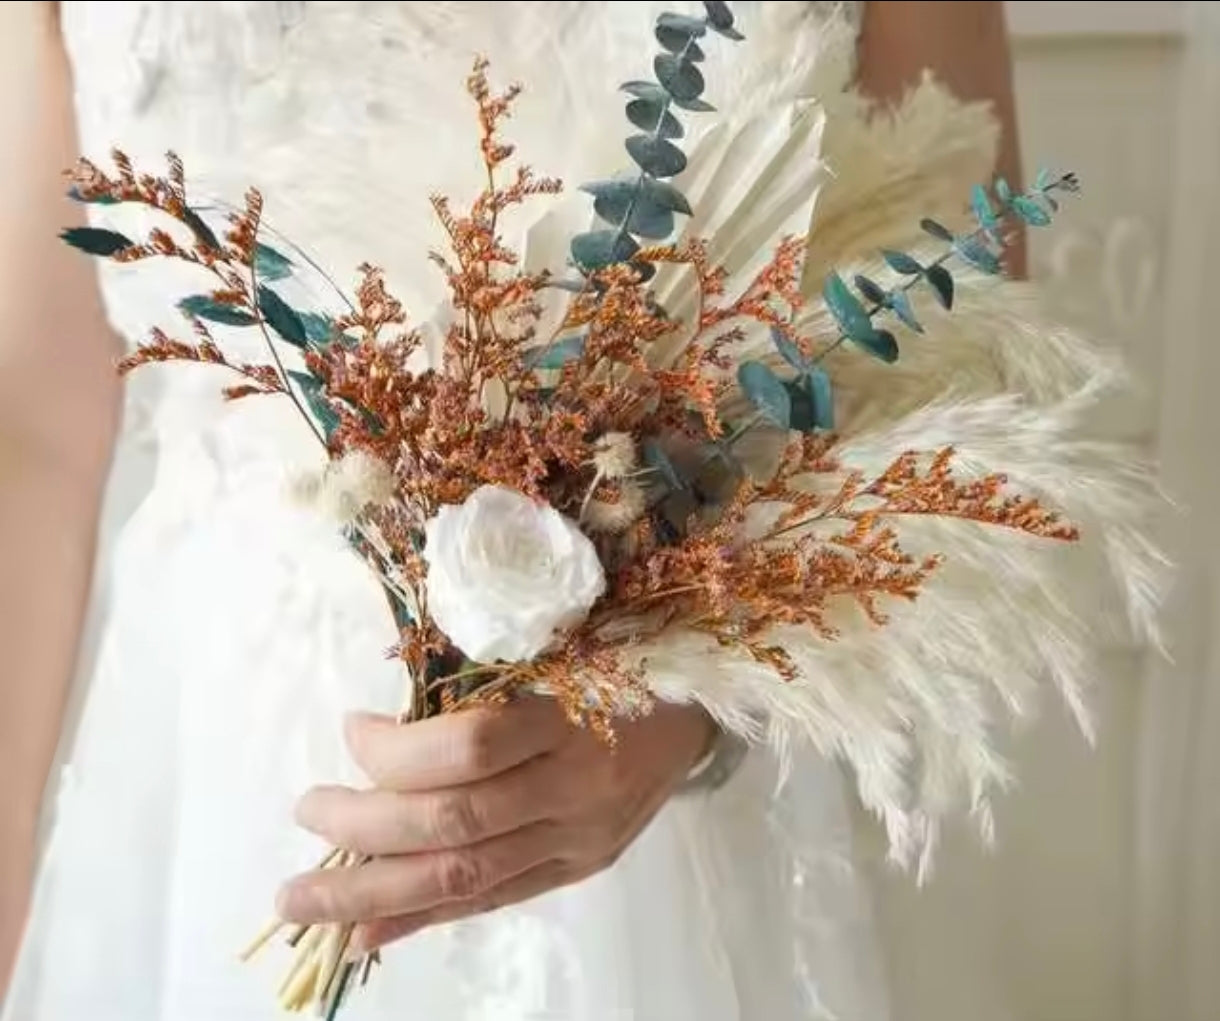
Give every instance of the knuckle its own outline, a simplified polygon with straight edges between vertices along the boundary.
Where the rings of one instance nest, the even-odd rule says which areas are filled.
[[[468,900],[476,896],[486,888],[485,870],[478,856],[472,853],[460,852],[440,856],[437,863],[437,879],[441,894],[447,900]]]
[[[602,850],[593,860],[590,866],[589,874],[593,875],[608,871],[615,867],[621,858],[624,849],[616,844]]]
[[[349,907],[348,898],[333,883],[325,881],[321,877],[309,885],[302,899],[307,908],[306,913],[313,917],[323,919],[336,919],[342,917],[344,912]]]
[[[584,858],[594,870],[600,872],[616,864],[622,852],[623,844],[621,837],[621,829],[615,816],[602,819],[586,828],[585,839],[583,844]]]
[[[478,774],[489,772],[495,768],[497,757],[497,729],[483,716],[471,720],[460,739],[457,751],[460,766],[467,771]]]
[[[474,841],[479,835],[479,819],[472,799],[468,793],[461,791],[452,791],[437,799],[432,810],[431,828],[434,839],[447,846],[452,846]]]

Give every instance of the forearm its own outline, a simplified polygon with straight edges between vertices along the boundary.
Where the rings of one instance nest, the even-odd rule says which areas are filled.
[[[0,167],[6,186],[0,190],[0,806],[0,995],[4,990],[24,918],[42,795],[58,741],[90,583],[98,515],[118,417],[120,388],[114,369],[116,349],[102,313],[92,266],[55,237],[62,228],[79,221],[81,208],[65,199],[62,174],[77,156],[71,109],[71,83],[50,4],[18,3],[0,6],[0,134],[11,142],[0,150]]]
[[[989,102],[1001,128],[996,170],[1016,188],[1022,183],[1021,153],[1014,94],[1012,65],[1003,4],[994,0],[875,0],[866,4],[859,52],[859,86],[865,94],[887,103],[900,99],[928,70],[960,100]],[[1009,274],[1022,278],[1026,271],[1025,236],[1020,234],[1005,255]]]
[[[98,464],[91,473],[0,434],[0,564],[4,567],[0,592],[0,802],[4,804],[3,837],[0,841],[0,990],[4,987],[23,925],[43,791],[58,742],[66,697],[73,670],[90,582],[104,465]]]

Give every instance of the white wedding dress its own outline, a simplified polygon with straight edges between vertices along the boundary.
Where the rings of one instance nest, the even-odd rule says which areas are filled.
[[[289,470],[316,457],[291,414],[272,400],[222,405],[215,375],[188,367],[146,370],[131,382],[128,421],[115,466],[91,633],[72,727],[49,795],[47,839],[25,945],[4,1014],[5,1021],[272,1021],[283,959],[274,948],[254,965],[239,966],[235,955],[265,919],[280,881],[314,862],[320,847],[292,826],[292,802],[313,783],[354,777],[339,736],[346,708],[396,709],[403,679],[383,654],[394,633],[373,579],[333,533],[283,498]],[[478,186],[476,126],[463,82],[475,53],[489,56],[494,80],[528,86],[508,133],[539,172],[564,176],[570,186],[619,168],[624,127],[618,83],[650,74],[654,3],[87,3],[60,4],[76,85],[83,150],[102,160],[113,144],[155,168],[168,148],[182,154],[195,200],[239,201],[248,184],[265,191],[269,223],[302,245],[345,285],[360,261],[378,262],[415,314],[426,315],[439,298],[439,276],[427,263],[427,194],[440,188],[463,200]],[[766,755],[755,755],[724,790],[671,803],[612,871],[522,906],[422,934],[387,951],[385,965],[344,1010],[350,1021],[790,1021],[827,1011],[847,1021],[882,1021],[889,1016],[864,893],[852,878],[849,815],[838,771],[814,757],[798,761],[785,799],[772,799],[775,777]],[[748,41],[732,51],[734,64],[708,65],[709,97],[720,106],[751,80],[783,94],[804,88],[823,22],[814,5],[734,4]],[[103,276],[111,318],[133,343],[155,322],[181,330],[171,303],[185,293],[174,269],[146,266]]]

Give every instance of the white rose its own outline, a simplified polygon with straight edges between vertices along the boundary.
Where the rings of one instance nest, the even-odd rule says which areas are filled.
[[[595,548],[573,521],[515,491],[495,486],[482,486],[460,506],[444,506],[426,525],[424,558],[428,566],[426,585],[429,612],[439,629],[471,660],[478,663],[529,661],[547,648],[558,633],[580,624],[605,589],[605,575]]]

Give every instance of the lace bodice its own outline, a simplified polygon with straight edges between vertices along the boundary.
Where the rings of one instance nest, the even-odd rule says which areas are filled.
[[[520,81],[527,87],[509,131],[520,152],[539,172],[562,177],[571,189],[594,176],[616,172],[624,166],[621,81],[650,76],[653,21],[658,10],[691,6],[681,3],[281,2],[227,3],[64,3],[63,26],[75,71],[80,130],[86,154],[103,157],[114,144],[156,166],[171,147],[184,158],[196,202],[209,197],[238,203],[246,187],[258,186],[267,198],[267,221],[310,250],[346,286],[356,265],[367,260],[381,264],[415,316],[426,315],[441,295],[442,279],[427,263],[427,248],[435,236],[428,196],[439,189],[461,201],[481,185],[474,117],[463,83],[475,54],[487,55],[497,82]],[[710,39],[708,95],[722,111],[744,114],[777,95],[810,89],[820,24],[830,9],[854,10],[856,5],[740,3],[735,6],[749,42],[736,47]],[[112,310],[126,333],[140,333],[150,308],[107,280]],[[150,277],[143,266],[137,275],[144,287]]]

